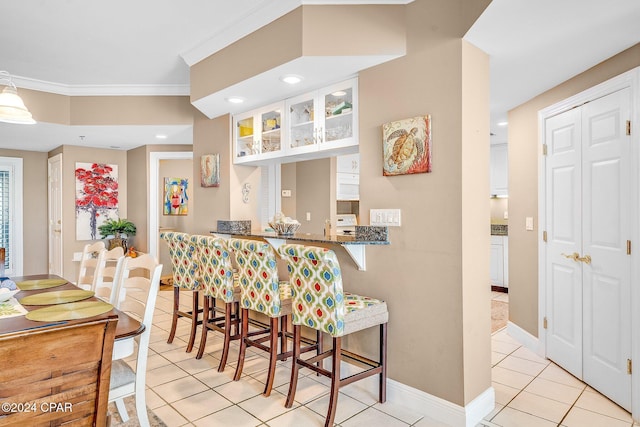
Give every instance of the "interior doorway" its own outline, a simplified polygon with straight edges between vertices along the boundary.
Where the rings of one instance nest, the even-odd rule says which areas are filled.
[[[149,199],[150,203],[149,208],[149,223],[148,227],[149,245],[149,253],[159,259],[159,214],[159,204],[160,178],[159,173],[161,160],[182,159],[193,159],[193,152],[151,152],[149,161],[150,165],[149,172],[149,186],[150,192]]]

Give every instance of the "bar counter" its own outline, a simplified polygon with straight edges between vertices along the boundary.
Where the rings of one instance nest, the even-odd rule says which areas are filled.
[[[258,230],[232,230],[225,228],[211,231],[212,234],[227,238],[232,236],[237,237],[245,237],[262,238],[271,244],[276,250],[287,241],[293,241],[305,243],[309,243],[334,244],[342,246],[355,262],[359,270],[364,271],[366,267],[365,247],[368,245],[390,245],[386,227],[357,226],[356,232],[352,235],[332,235],[326,236],[318,234],[304,233],[297,233],[290,235],[282,235],[275,232]]]

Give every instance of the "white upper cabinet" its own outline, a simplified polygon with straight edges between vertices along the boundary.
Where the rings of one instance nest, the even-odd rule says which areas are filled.
[[[234,117],[234,163],[244,163],[278,157],[282,155],[283,147],[282,143],[283,139],[282,119],[284,107],[284,102],[281,102],[238,115]]]
[[[336,158],[337,168],[337,172],[340,173],[359,174],[359,152],[354,154],[337,156]]]
[[[504,144],[496,144],[491,146],[490,153],[490,196],[508,196],[508,146],[505,142]]]
[[[234,116],[234,163],[263,164],[272,159],[286,159],[287,162],[355,151],[351,147],[358,146],[357,99],[357,77],[325,88],[288,99],[280,103]]]
[[[287,155],[293,155],[357,145],[357,79],[353,79],[286,100],[287,119],[289,134],[289,144],[287,148]]]

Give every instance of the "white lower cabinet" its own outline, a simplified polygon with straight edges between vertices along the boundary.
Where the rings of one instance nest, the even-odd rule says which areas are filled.
[[[491,284],[495,286],[508,287],[508,236],[491,236],[490,263],[490,278]]]

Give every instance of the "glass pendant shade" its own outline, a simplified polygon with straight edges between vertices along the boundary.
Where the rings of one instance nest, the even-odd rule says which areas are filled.
[[[17,91],[13,88],[7,85],[0,94],[0,121],[9,123],[22,124],[34,124],[36,123],[31,114],[25,106],[23,100],[17,95]]]
[[[36,122],[26,107],[22,99],[18,96],[16,86],[9,79],[9,84],[5,87],[0,94],[0,122],[19,124],[35,124]]]

